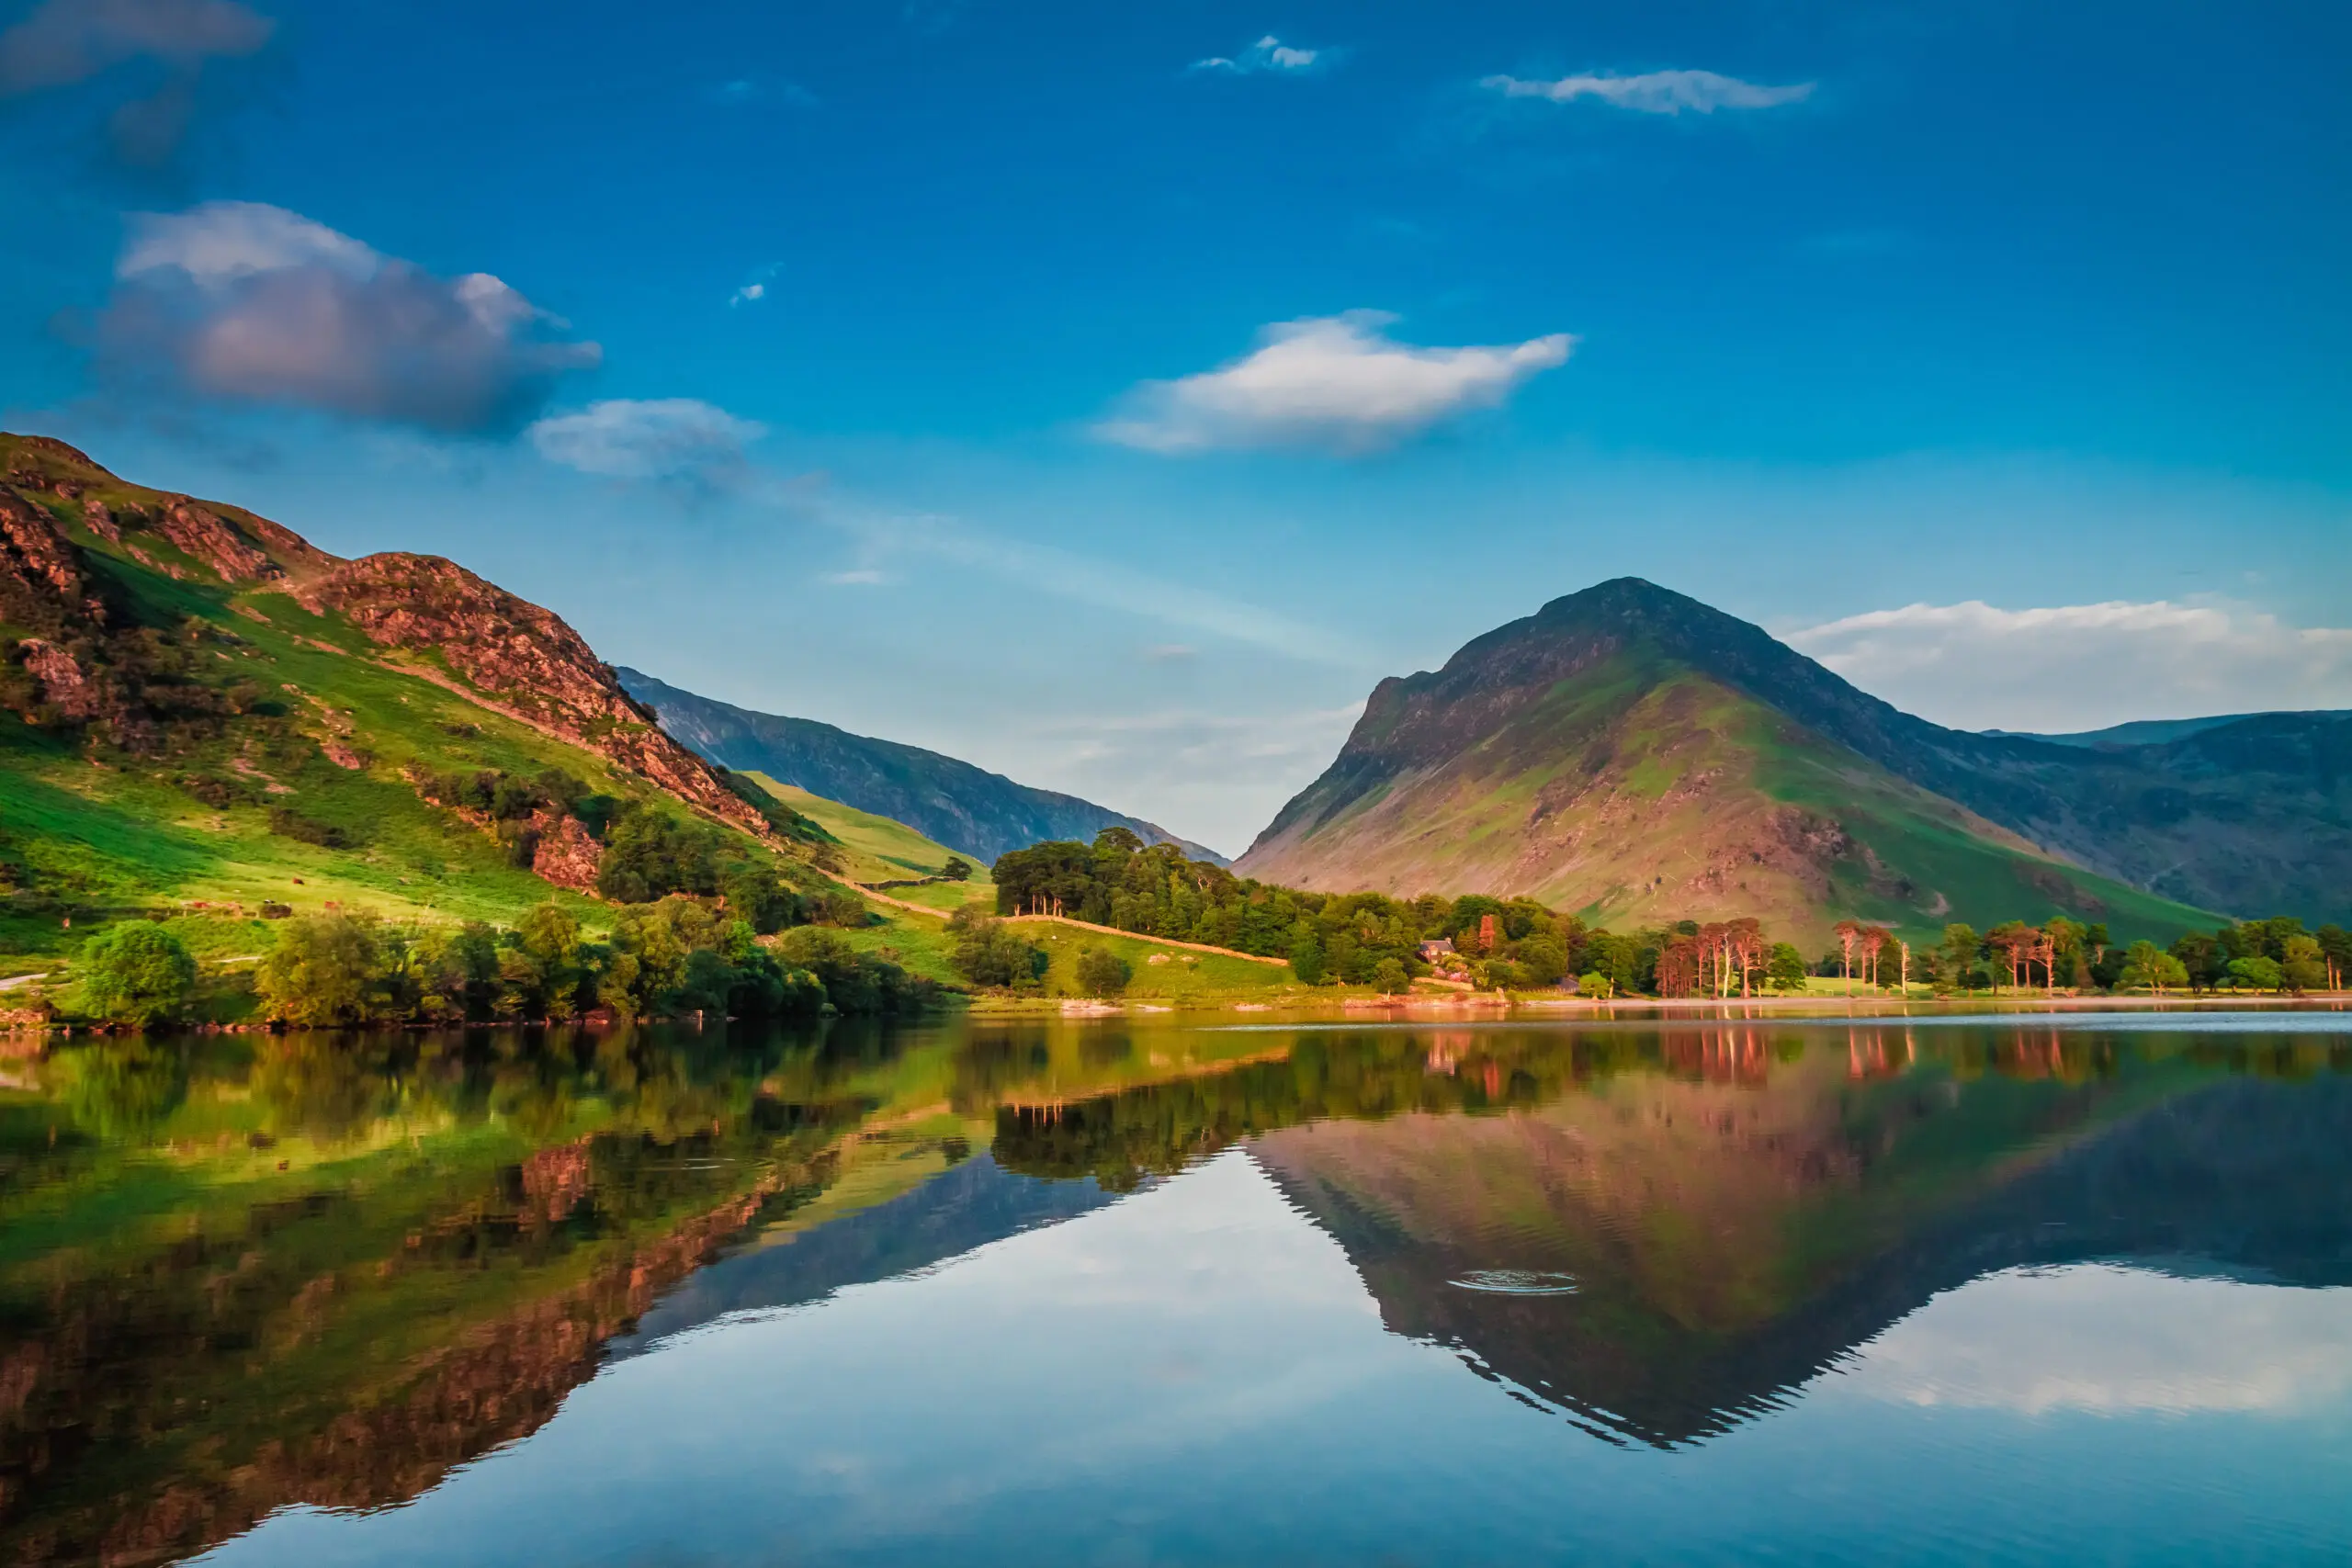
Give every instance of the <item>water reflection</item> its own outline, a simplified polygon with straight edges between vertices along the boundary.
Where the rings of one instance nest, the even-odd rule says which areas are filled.
[[[2352,1281],[2352,1039],[2270,1021],[2247,1032],[1970,1023],[1231,1030],[955,1022],[915,1029],[552,1031],[110,1041],[61,1051],[0,1100],[0,1562],[164,1562],[232,1537],[287,1504],[364,1509],[417,1497],[466,1461],[539,1430],[584,1381],[700,1328],[756,1322],[1086,1215],[1237,1147],[1343,1253],[1389,1334],[1446,1348],[1503,1395],[1618,1445],[1686,1449],[1782,1405],[1836,1367],[1894,1405],[2022,1409],[2252,1409],[2278,1389],[2343,1389],[2348,1358],[2338,1300],[2294,1291]],[[2112,1314],[2235,1324],[2234,1354],[2163,1368],[2117,1362],[2095,1325]],[[2018,1353],[2012,1292],[2032,1289],[2053,1332],[2036,1355]],[[2259,1300],[2325,1303],[2258,1313],[2194,1293],[2256,1283]]]

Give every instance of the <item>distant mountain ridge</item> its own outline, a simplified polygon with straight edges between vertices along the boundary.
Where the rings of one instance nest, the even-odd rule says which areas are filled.
[[[1091,840],[1105,827],[1124,826],[1151,843],[1175,843],[1190,856],[1226,864],[1226,857],[1146,821],[1071,795],[1028,786],[956,759],[910,745],[855,735],[820,721],[760,713],[686,692],[635,670],[621,667],[615,671],[628,694],[657,714],[666,732],[705,759],[733,771],[756,772],[856,808],[893,818],[940,842],[990,862],[1005,852],[1052,840]]]
[[[1332,767],[1289,803],[1238,864],[1245,874],[1312,886],[1527,893],[1602,914],[1691,913],[1763,905],[1811,929],[1846,913],[1919,927],[1944,919],[2006,919],[2052,906],[2092,918],[2125,913],[2152,931],[2188,925],[2211,909],[2342,918],[2352,894],[2352,713],[2247,715],[2142,744],[2119,746],[1951,730],[1899,711],[1747,623],[1682,595],[1630,577],[1599,584],[1469,642],[1440,671],[1383,681]]]

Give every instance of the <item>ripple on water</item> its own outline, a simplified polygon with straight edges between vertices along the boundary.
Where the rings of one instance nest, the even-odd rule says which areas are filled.
[[[1578,1288],[1575,1276],[1561,1272],[1498,1269],[1473,1270],[1449,1282],[1456,1288],[1487,1293],[1523,1296],[1559,1296],[1576,1293]]]

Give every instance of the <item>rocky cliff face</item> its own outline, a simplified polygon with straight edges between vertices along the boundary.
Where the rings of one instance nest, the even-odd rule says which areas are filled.
[[[770,830],[763,818],[721,783],[709,763],[673,739],[625,693],[616,674],[561,618],[441,558],[390,551],[338,564],[309,591],[309,599],[341,613],[375,643],[423,660],[436,660],[501,708],[545,731],[596,750],[708,813],[763,836]]]
[[[762,837],[771,832],[767,820],[729,788],[708,762],[669,737],[624,691],[613,671],[561,618],[441,558],[393,552],[347,561],[314,547],[291,529],[246,511],[126,483],[67,444],[42,437],[0,436],[0,626],[14,634],[7,705],[28,712],[40,705],[66,723],[105,722],[115,740],[137,750],[168,715],[151,711],[153,693],[123,613],[108,603],[104,558],[114,552],[179,581],[290,593],[311,610],[341,615],[397,663],[555,736],[595,751],[705,812]],[[576,885],[576,852],[554,860],[562,885]]]

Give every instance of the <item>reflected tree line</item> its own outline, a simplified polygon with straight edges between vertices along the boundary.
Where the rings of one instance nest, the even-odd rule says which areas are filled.
[[[1576,1032],[1458,1030],[1303,1033],[1281,1058],[1068,1101],[997,1103],[995,1156],[1008,1168],[1049,1179],[1090,1178],[1112,1191],[1128,1192],[1251,1137],[1320,1119],[1376,1120],[1408,1113],[1486,1115],[1535,1108],[1602,1080],[1639,1073],[1757,1088],[1811,1050],[1843,1051],[1849,1081],[1893,1080],[1925,1062],[1960,1084],[1988,1077],[2084,1086],[2112,1077],[2132,1054],[2175,1057],[2201,1070],[2292,1079],[2352,1072],[2352,1048],[2340,1037],[2286,1034],[2245,1037],[2090,1032],[2053,1028],[1923,1029],[1895,1025],[1802,1030],[1759,1024],[1704,1024],[1645,1031]],[[968,1103],[987,1104],[1044,1059],[1043,1034],[1010,1031],[970,1052],[957,1086]],[[1091,1049],[1108,1056],[1133,1051],[1126,1036],[1109,1031]]]

